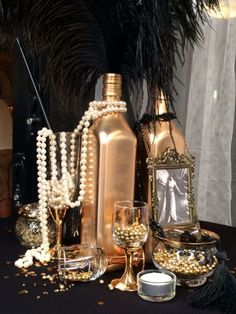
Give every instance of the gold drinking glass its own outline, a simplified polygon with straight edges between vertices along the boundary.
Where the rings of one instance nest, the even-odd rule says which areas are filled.
[[[50,167],[48,175],[48,204],[50,213],[56,225],[56,246],[51,250],[51,254],[53,258],[57,258],[59,250],[61,246],[62,232],[63,222],[66,212],[69,207],[68,201],[74,201],[76,195],[78,176],[78,153],[79,141],[80,140],[76,141],[75,149],[72,149],[71,140],[71,132],[60,132],[55,134],[55,138],[54,145],[50,146],[50,155],[48,158]],[[56,176],[52,177],[52,170],[53,166],[57,172]],[[62,139],[63,133],[66,138],[62,145]],[[62,149],[65,149],[64,157],[62,157]],[[56,158],[51,158],[53,152]],[[64,170],[64,176],[63,173],[63,168]],[[54,166],[51,164],[54,163]]]
[[[137,282],[134,274],[133,267],[133,256],[134,252],[144,244],[147,238],[148,234],[148,212],[147,203],[140,201],[118,201],[114,203],[113,222],[112,229],[113,235],[113,239],[116,244],[120,247],[124,249],[126,257],[126,261],[125,270],[121,278],[112,280],[111,287],[124,291],[137,291]]]

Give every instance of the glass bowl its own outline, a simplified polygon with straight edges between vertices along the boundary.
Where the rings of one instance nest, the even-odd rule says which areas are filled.
[[[158,268],[165,269],[174,273],[177,278],[177,285],[183,285],[191,287],[199,286],[205,283],[208,276],[212,275],[218,263],[216,255],[217,250],[216,247],[216,243],[219,239],[218,235],[207,230],[201,230],[202,236],[207,240],[194,243],[182,242],[164,237],[157,236],[157,243],[153,251],[152,258],[154,265]]]
[[[103,250],[99,248],[92,244],[75,244],[77,245],[65,246],[59,249],[58,267],[58,271],[59,277],[62,281],[85,282],[92,281],[98,278],[105,273],[107,265],[107,259]]]

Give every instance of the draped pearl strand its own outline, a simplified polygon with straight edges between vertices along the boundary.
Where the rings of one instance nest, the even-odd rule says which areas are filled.
[[[68,173],[67,167],[68,163],[67,162],[68,158],[66,148],[66,133],[61,131],[60,136],[61,168],[62,177],[60,181],[57,178],[58,172],[56,158],[56,136],[51,130],[44,128],[38,132],[37,141],[38,194],[40,215],[39,216],[41,233],[42,235],[42,243],[38,248],[27,250],[23,258],[21,258],[15,261],[15,266],[20,268],[24,267],[27,268],[33,264],[33,257],[43,263],[50,261],[51,257],[49,251],[49,245],[47,221],[47,217],[49,201],[49,196],[53,185],[55,186],[57,191],[62,189],[62,193],[59,192],[61,198],[60,201],[62,206],[66,205],[71,208],[78,207],[81,205],[84,198],[86,186],[86,182],[88,134],[91,120],[95,120],[105,115],[113,113],[122,113],[126,112],[126,103],[123,101],[93,101],[89,103],[89,108],[84,114],[80,122],[71,134],[70,143],[70,172]],[[70,190],[73,189],[73,182],[77,173],[76,146],[77,136],[81,133],[81,144],[79,172],[79,192],[77,200],[73,202],[70,199]],[[52,185],[47,179],[47,161],[46,153],[47,143],[47,138],[49,138],[49,153],[51,168],[51,177]]]
[[[47,136],[52,135],[52,131],[44,128],[38,132],[37,141],[37,154],[38,184],[39,210],[40,214],[39,216],[40,226],[42,237],[42,244],[38,248],[34,249],[27,250],[23,258],[21,258],[15,261],[15,266],[22,268],[22,267],[26,268],[33,265],[33,258],[35,258],[41,262],[48,262],[51,257],[49,253],[48,226],[47,228],[47,201],[48,183],[46,179],[46,175],[47,171],[46,166],[46,140]]]

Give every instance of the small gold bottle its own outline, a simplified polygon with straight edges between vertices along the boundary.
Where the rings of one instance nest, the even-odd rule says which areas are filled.
[[[133,200],[134,194],[136,147],[136,138],[124,117],[123,113],[116,113],[113,112],[96,119],[89,129],[88,138],[86,191],[82,210],[81,239],[82,243],[93,243],[103,248],[108,257],[124,255],[122,250],[114,244],[112,236],[112,217],[114,202],[120,200]],[[121,86],[122,80],[121,75],[109,73],[103,77],[103,100],[108,101],[120,101],[121,97]]]
[[[166,100],[161,91],[157,97],[155,103],[155,114],[160,117],[160,119],[141,125],[141,131],[138,136],[138,149],[139,163],[143,184],[143,198],[148,204],[150,218],[153,217],[158,223],[158,213],[156,213],[152,205],[153,192],[146,163],[147,157],[157,158],[169,149],[174,149],[180,155],[186,155],[186,144],[185,139],[181,131],[172,119],[165,118],[169,113],[167,106]],[[192,221],[185,225],[181,226],[180,232],[185,231],[198,235],[200,229],[195,207],[192,214]],[[152,237],[150,235],[145,247],[145,253],[147,260],[150,260],[151,255],[154,245]],[[174,225],[169,227],[175,229],[179,227]]]

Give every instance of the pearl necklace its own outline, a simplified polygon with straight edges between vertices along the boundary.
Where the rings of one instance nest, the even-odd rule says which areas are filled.
[[[21,258],[15,261],[15,266],[20,268],[24,267],[26,268],[33,265],[33,257],[42,263],[50,261],[51,257],[49,251],[49,245],[47,221],[47,216],[49,197],[53,185],[58,190],[63,189],[62,197],[61,202],[65,205],[72,208],[80,206],[84,198],[86,186],[87,154],[88,134],[91,120],[95,120],[105,115],[113,113],[123,113],[127,111],[125,101],[93,101],[89,103],[89,108],[85,113],[77,126],[71,134],[70,143],[70,173],[68,173],[67,166],[66,137],[66,133],[61,131],[60,136],[61,164],[62,180],[57,180],[56,151],[56,136],[51,130],[44,128],[38,131],[37,142],[37,157],[38,179],[39,216],[41,233],[42,235],[42,243],[38,248],[27,250],[23,258]],[[81,133],[80,171],[79,176],[79,194],[77,199],[74,203],[70,199],[70,186],[76,175],[76,138]],[[51,179],[51,184],[47,179],[46,146],[47,136],[49,139],[50,147]]]

